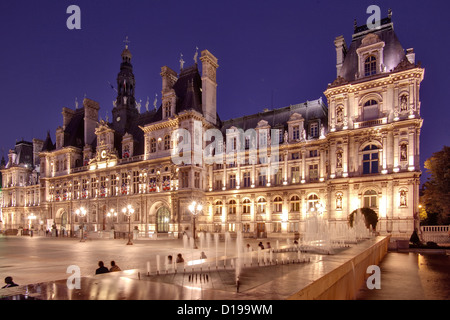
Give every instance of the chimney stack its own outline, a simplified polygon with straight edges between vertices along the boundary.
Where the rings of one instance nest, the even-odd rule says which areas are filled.
[[[207,50],[202,50],[200,59],[202,63],[202,109],[205,119],[215,125],[217,121],[216,116],[217,115],[216,110],[217,90],[216,73],[218,66],[217,62],[218,62],[217,58]]]
[[[347,48],[345,40],[343,36],[342,35],[338,37],[337,36],[335,40],[334,41],[336,49],[336,61],[337,77],[340,76],[340,72],[347,52]]]
[[[95,133],[95,129],[97,125],[98,119],[99,103],[89,99],[87,98],[83,99],[84,112],[84,144],[92,144],[96,136]]]

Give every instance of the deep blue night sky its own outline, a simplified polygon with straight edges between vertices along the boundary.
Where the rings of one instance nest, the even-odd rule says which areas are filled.
[[[446,96],[450,89],[450,68],[447,61],[450,51],[450,3],[442,1],[248,1],[221,0],[197,1],[138,0],[104,1],[81,0],[63,1],[50,0],[30,1],[0,1],[0,24],[2,48],[0,52],[0,150],[5,157],[17,140],[44,139],[49,129],[54,140],[56,128],[62,124],[61,107],[74,108],[76,97],[81,105],[84,95],[100,103],[100,115],[104,120],[107,112],[111,120],[112,101],[117,97],[107,82],[116,83],[125,37],[129,36],[136,83],[136,99],[142,100],[143,110],[148,96],[151,108],[156,93],[160,104],[161,88],[160,68],[166,65],[179,72],[179,59],[182,52],[187,66],[192,64],[196,47],[209,50],[219,59],[218,80],[218,114],[224,120],[258,112],[266,108],[278,108],[319,98],[336,76],[334,38],[343,34],[349,46],[355,18],[361,26],[370,15],[365,12],[371,3],[380,6],[382,18],[386,16],[388,9],[392,7],[395,32],[404,48],[415,48],[416,58],[426,70],[421,89],[421,114],[424,120],[421,137],[421,163],[445,145],[450,145],[448,122],[450,114]],[[66,27],[67,7],[73,3],[81,8],[81,30],[70,30]]]

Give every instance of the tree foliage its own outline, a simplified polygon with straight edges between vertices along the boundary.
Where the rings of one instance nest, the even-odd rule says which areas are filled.
[[[373,230],[376,230],[376,226],[378,222],[378,216],[376,212],[370,208],[364,207],[363,208],[354,210],[349,216],[348,219],[350,226],[353,227],[354,217],[358,210],[361,210],[362,215],[363,214],[366,227],[369,228],[371,225]]]
[[[425,183],[424,186],[423,202],[428,213],[438,213],[438,223],[447,223],[450,212],[450,147],[444,146],[442,150],[433,154],[430,158],[425,161],[425,167],[430,176]]]

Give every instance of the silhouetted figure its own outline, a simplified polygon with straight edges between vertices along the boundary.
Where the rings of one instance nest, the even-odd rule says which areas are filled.
[[[19,285],[13,282],[13,278],[9,276],[7,276],[4,281],[5,281],[6,285],[1,288],[6,288],[18,286]]]
[[[182,263],[184,262],[184,258],[183,258],[181,253],[180,252],[177,256],[176,263]]]
[[[120,267],[116,265],[115,261],[111,261],[111,268],[109,270],[110,272],[121,271]]]
[[[99,268],[97,268],[95,274],[99,274],[108,273],[109,271],[104,265],[103,261],[100,261],[98,262]]]

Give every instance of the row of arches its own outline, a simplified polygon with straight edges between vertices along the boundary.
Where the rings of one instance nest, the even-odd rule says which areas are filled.
[[[71,230],[74,225],[85,223],[99,226],[98,230],[109,230],[112,224],[128,224],[128,217],[121,213],[114,213],[114,210],[111,211],[107,209],[106,205],[98,207],[92,207],[87,209],[85,217],[79,217],[74,211],[71,215],[68,210],[64,208],[59,209],[56,213],[54,222],[57,228],[61,230]],[[139,209],[135,209],[135,217],[131,217],[131,222],[134,224],[148,223],[150,222],[155,224],[155,231],[159,233],[168,233],[170,230],[170,225],[173,221],[171,211],[166,203],[159,202],[152,205],[149,210],[148,218],[139,214]]]

